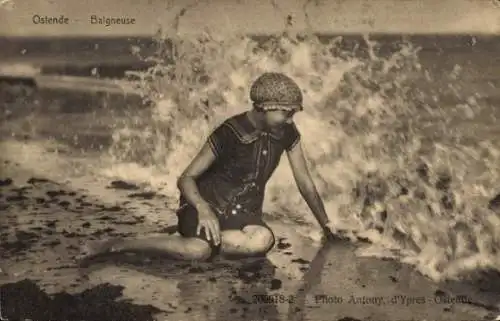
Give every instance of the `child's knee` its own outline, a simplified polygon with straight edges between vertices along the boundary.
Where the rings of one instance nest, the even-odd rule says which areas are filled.
[[[256,252],[261,252],[265,253],[272,249],[275,243],[275,239],[274,235],[270,229],[266,227],[262,226],[248,226],[243,230],[248,236],[248,246]]]
[[[186,255],[188,259],[197,260],[206,260],[210,258],[211,257],[214,250],[210,244],[202,240],[194,240],[194,241],[187,243],[185,249]]]

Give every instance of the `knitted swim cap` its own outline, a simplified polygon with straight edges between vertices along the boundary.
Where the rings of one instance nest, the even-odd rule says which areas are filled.
[[[250,93],[250,97],[255,107],[266,111],[271,110],[277,110],[298,111],[302,110],[303,97],[300,89],[296,82],[289,77],[281,73],[269,72],[263,74],[255,80],[251,87]]]

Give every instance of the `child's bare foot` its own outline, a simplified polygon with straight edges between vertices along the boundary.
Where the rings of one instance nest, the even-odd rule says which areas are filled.
[[[115,252],[115,247],[122,239],[107,239],[109,240],[90,241],[86,242],[81,248],[81,253],[79,257],[81,260],[85,259],[89,259],[96,256],[104,254],[109,253]]]

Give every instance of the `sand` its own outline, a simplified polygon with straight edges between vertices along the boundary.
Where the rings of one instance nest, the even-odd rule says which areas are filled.
[[[174,214],[166,213],[162,222],[150,222],[141,213],[146,207],[153,211],[164,211],[166,198],[122,180],[75,190],[76,182],[61,183],[40,177],[32,177],[17,164],[4,162],[5,174],[16,169],[16,178],[3,177],[0,182],[0,226],[2,263],[1,290],[2,316],[11,319],[56,320],[316,320],[482,320],[498,311],[500,300],[485,290],[474,293],[462,283],[454,288],[449,284],[435,284],[409,267],[394,261],[357,257],[355,246],[343,241],[323,245],[297,234],[291,226],[278,222],[269,222],[279,241],[266,258],[232,261],[217,259],[208,263],[173,262],[154,256],[125,254],[103,258],[82,266],[76,259],[80,246],[85,241],[117,236],[130,237],[152,233],[175,233]],[[96,196],[103,193],[116,195],[115,203],[105,203]],[[358,301],[350,302],[354,296]]]

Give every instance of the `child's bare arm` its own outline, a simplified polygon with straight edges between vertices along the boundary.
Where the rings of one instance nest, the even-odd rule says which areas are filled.
[[[177,184],[180,191],[185,198],[187,202],[197,209],[203,208],[204,209],[208,207],[208,204],[200,195],[196,182],[196,178],[203,174],[212,164],[215,161],[216,157],[208,143],[206,143],[178,179]]]
[[[220,234],[219,225],[216,214],[212,210],[209,204],[203,198],[200,194],[195,179],[205,172],[212,164],[215,161],[216,157],[208,141],[202,148],[182,174],[178,180],[177,185],[182,194],[188,203],[195,207],[199,216],[199,220],[197,228],[197,234],[200,234],[203,228],[205,230],[208,240],[213,239],[216,245],[220,244]]]
[[[324,205],[313,181],[306,163],[306,161],[300,141],[290,150],[286,152],[289,160],[296,184],[301,194],[316,218],[321,227],[325,230],[326,225],[330,222],[325,210]]]

